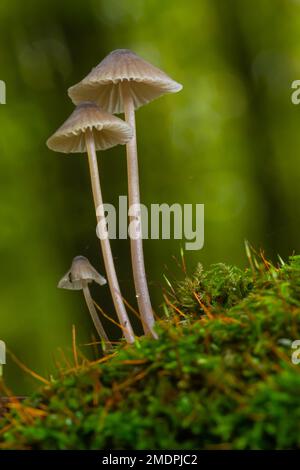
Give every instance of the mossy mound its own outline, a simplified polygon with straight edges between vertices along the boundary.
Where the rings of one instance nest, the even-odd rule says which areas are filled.
[[[300,257],[292,257],[289,263],[274,267],[264,259],[251,259],[252,268],[244,272],[218,263],[205,272],[200,266],[193,277],[172,287],[166,299],[168,308],[167,317],[156,327],[161,338],[156,342],[143,337],[133,346],[120,345],[113,354],[94,363],[85,361],[73,369],[62,372],[23,404],[15,404],[0,425],[0,448],[27,449],[223,449],[300,449],[300,366],[292,363],[292,342],[300,337]]]

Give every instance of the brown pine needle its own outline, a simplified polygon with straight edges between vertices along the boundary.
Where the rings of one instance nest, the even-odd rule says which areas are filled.
[[[78,358],[76,342],[76,330],[75,325],[72,325],[72,345],[74,361],[75,367],[77,368],[79,367]]]
[[[264,253],[262,249],[260,249],[260,255],[264,265],[267,271],[269,270],[271,266],[272,266],[270,262],[266,260]]]
[[[9,350],[7,352],[15,363],[25,372],[32,376],[32,377],[46,385],[50,385],[50,381],[49,381],[35,372],[33,371],[22,362]]]
[[[120,362],[121,364],[126,365],[139,365],[144,364],[148,362],[150,362],[146,359],[139,359],[135,360],[124,360]]]
[[[44,411],[40,409],[33,408],[28,406],[24,406],[19,402],[10,402],[12,403],[8,403],[7,406],[8,408],[17,410],[20,409],[25,413],[29,415],[33,418],[40,417],[44,417],[48,415],[48,412]]]
[[[89,362],[90,367],[91,366],[103,363],[116,356],[117,355],[116,351],[115,353],[111,354],[97,360]]]
[[[143,379],[149,372],[150,368],[146,368],[148,369],[143,370],[134,376],[127,379],[125,381],[118,384],[116,384],[116,390],[118,391],[123,389],[126,388],[134,383]]]
[[[104,311],[94,300],[94,304],[98,310],[99,310],[101,314],[111,322],[120,328],[122,331],[123,332],[127,330],[125,326],[124,328],[122,325],[112,318],[107,314]]]
[[[102,343],[102,342],[95,339],[93,341],[89,343],[84,343],[80,345],[82,346],[94,346],[101,345]],[[113,345],[117,345],[120,344],[120,341],[110,341]]]
[[[71,363],[67,357],[63,349],[61,348],[59,348],[57,349],[62,358],[62,359],[64,363],[64,368],[69,368],[69,369],[73,368]]]
[[[201,300],[199,296],[196,292],[193,292],[193,294],[200,306],[203,310],[209,319],[214,319],[214,317],[210,311],[206,306]]]
[[[170,301],[168,297],[164,294],[163,296],[166,303],[181,316],[185,318],[186,318],[186,315],[176,306]]]
[[[123,297],[122,298],[125,304],[132,313],[141,321],[141,318],[139,312],[132,307],[130,303]]]
[[[241,324],[239,325],[243,326],[239,320],[234,318],[223,315],[219,315],[218,318],[220,320],[227,324]]]
[[[94,353],[94,357],[97,357],[99,354],[98,348],[98,344],[103,344],[100,342],[98,342],[93,332],[91,336],[92,342],[85,345],[88,346],[92,346],[93,348]]]
[[[4,405],[8,408],[9,408],[8,403],[20,403],[19,398],[12,395],[12,393],[4,383],[3,384],[2,382],[1,387],[6,395],[7,395],[7,399],[8,399]],[[24,411],[22,406],[19,406],[21,407],[17,410],[18,412],[19,417],[22,422],[28,423],[29,421],[28,417]],[[13,426],[18,426],[17,419],[11,416],[10,420]],[[3,407],[3,402],[2,405]]]

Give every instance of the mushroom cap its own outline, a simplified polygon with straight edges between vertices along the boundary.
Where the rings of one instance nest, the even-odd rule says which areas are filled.
[[[133,52],[127,49],[119,49],[112,52],[107,56],[79,83],[69,88],[68,93],[70,97],[75,104],[88,100],[94,101],[107,111],[111,113],[122,113],[124,110],[121,89],[122,82],[129,83],[130,92],[136,109],[166,93],[173,93],[182,90],[182,85],[173,80],[161,70],[144,60]]]
[[[95,282],[101,286],[106,284],[106,279],[97,272],[86,257],[82,256],[78,256],[73,259],[72,264],[70,269],[63,277],[58,284],[58,288],[72,290],[80,290],[88,284],[94,282]]]
[[[85,102],[78,105],[69,118],[65,122],[47,141],[47,146],[52,150],[64,153],[81,153],[86,152],[85,133],[89,130],[93,132],[96,150],[104,150],[119,144],[125,144],[132,138],[133,132],[130,126],[124,121],[100,109],[96,103],[90,102]]]
[[[0,340],[0,365],[2,365],[6,363],[6,346],[4,342],[5,341]]]

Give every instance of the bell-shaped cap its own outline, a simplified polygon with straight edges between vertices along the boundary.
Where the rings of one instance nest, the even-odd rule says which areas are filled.
[[[4,342],[5,341],[0,340],[0,366],[6,364],[6,346]]]
[[[106,57],[79,83],[69,88],[68,92],[70,97],[75,104],[88,100],[93,101],[110,113],[120,113],[124,112],[121,86],[123,82],[128,82],[132,98],[136,109],[166,93],[173,93],[182,90],[182,85],[173,80],[161,70],[144,60],[136,54],[129,50],[125,49],[119,49],[112,52]]]
[[[133,137],[133,132],[130,126],[124,121],[100,109],[96,103],[90,102],[85,102],[78,105],[69,118],[65,122],[47,141],[47,146],[52,150],[64,153],[81,153],[86,152],[85,132],[92,131],[94,137],[96,150],[104,150],[120,144],[125,144]]]
[[[101,286],[106,284],[106,279],[97,272],[86,257],[82,256],[76,256],[73,260],[70,270],[65,274],[58,284],[58,288],[72,290],[80,290],[88,284],[94,282],[95,282]]]

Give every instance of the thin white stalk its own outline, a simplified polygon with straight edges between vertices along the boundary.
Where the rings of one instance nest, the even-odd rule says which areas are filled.
[[[112,345],[108,338],[108,337],[100,320],[95,308],[90,292],[88,285],[86,283],[86,286],[83,286],[83,292],[86,303],[93,322],[96,329],[101,340],[103,340],[105,347],[105,349],[112,349]]]
[[[109,238],[101,238],[100,240],[104,262],[108,282],[117,315],[125,338],[128,343],[134,343],[134,335],[127,312],[125,308],[118,281],[114,264]],[[94,139],[93,135],[91,131],[87,131],[85,135],[86,145],[91,179],[92,189],[96,213],[97,222],[101,223],[103,216],[97,214],[97,209],[103,205],[103,201],[101,189],[98,165]]]
[[[140,236],[136,239],[130,238],[133,275],[137,300],[140,313],[145,334],[150,335],[157,338],[154,328],[155,321],[149,293],[145,269],[142,236],[140,232]],[[139,172],[136,133],[135,112],[134,105],[127,82],[122,84],[122,90],[125,119],[133,130],[133,138],[126,144],[127,158],[128,186],[129,206],[139,207],[140,203]],[[137,214],[130,216],[129,221],[131,222],[141,217]]]

